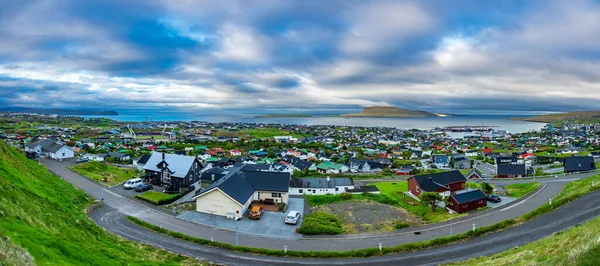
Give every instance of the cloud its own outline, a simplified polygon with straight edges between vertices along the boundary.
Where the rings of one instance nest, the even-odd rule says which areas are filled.
[[[533,1],[525,4],[520,2],[444,1],[309,1],[297,2],[280,0],[260,1],[109,1],[95,2],[64,0],[33,1],[7,2],[0,12],[0,105],[68,107],[93,106],[117,108],[155,108],[196,110],[221,109],[250,110],[277,109],[358,109],[364,106],[393,105],[407,108],[458,113],[474,110],[537,110],[541,111],[595,109],[600,96],[600,34],[600,4],[593,1]]]

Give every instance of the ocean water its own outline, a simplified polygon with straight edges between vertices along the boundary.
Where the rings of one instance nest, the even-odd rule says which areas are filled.
[[[255,114],[190,113],[167,111],[122,111],[116,116],[81,116],[86,118],[97,117],[104,117],[119,121],[143,122],[146,121],[190,121],[223,122],[263,123],[278,124],[328,125],[376,127],[393,127],[403,129],[412,129],[412,128],[424,130],[438,127],[459,126],[495,126],[499,129],[503,129],[513,133],[527,132],[543,128],[546,124],[542,123],[508,120],[516,116],[499,115],[477,115],[442,117],[414,118],[381,118],[359,117],[345,118],[341,117],[329,116],[297,117],[259,117]]]

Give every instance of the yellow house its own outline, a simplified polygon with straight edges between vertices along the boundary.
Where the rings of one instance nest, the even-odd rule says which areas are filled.
[[[242,217],[252,202],[268,200],[277,203],[288,203],[290,175],[289,173],[257,171],[247,171],[240,170],[231,172],[208,187],[195,196],[196,204],[196,210],[199,212],[223,216],[230,218],[238,218]]]

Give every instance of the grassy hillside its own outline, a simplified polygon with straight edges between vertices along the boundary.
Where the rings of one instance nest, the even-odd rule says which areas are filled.
[[[34,263],[38,265],[181,265],[199,264],[196,260],[183,256],[175,255],[163,250],[158,250],[153,247],[121,239],[103,230],[86,217],[83,210],[94,201],[83,192],[50,173],[41,165],[24,157],[22,153],[0,141],[0,237],[3,241],[0,246],[0,266],[8,249],[18,250],[25,249],[34,259]],[[14,260],[11,264],[22,265]]]
[[[566,121],[581,122],[600,122],[600,111],[582,111],[578,112],[573,112],[550,114],[532,117],[522,118],[515,118],[512,120],[519,120],[537,122],[549,123]]]
[[[366,107],[363,111],[359,113],[343,114],[340,116],[351,117],[430,117],[437,116],[436,114],[423,111],[417,111],[404,109],[395,107],[381,106],[375,106],[373,107]]]
[[[95,161],[89,161],[91,162],[82,163],[69,167],[76,172],[89,178],[101,184],[108,186],[113,186],[126,181],[132,178],[137,177],[138,173],[137,169],[134,169],[114,166],[109,164]],[[105,176],[109,182],[102,182],[102,180]]]

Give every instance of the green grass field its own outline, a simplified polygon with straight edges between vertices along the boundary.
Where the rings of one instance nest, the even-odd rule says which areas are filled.
[[[244,130],[245,133],[250,134],[255,138],[271,138],[277,136],[290,136],[290,135],[294,137],[304,137],[302,134],[294,133],[282,129],[272,128],[267,128],[263,129],[254,129]]]
[[[169,194],[153,191],[149,191],[139,194],[137,194],[136,197],[154,204],[159,205],[163,202],[170,200],[177,197],[179,195],[177,194]]]
[[[424,221],[428,223],[435,223],[445,221],[451,218],[450,214],[445,209],[437,208],[433,212],[430,207],[421,204],[415,200],[402,193],[408,191],[408,186],[406,181],[398,181],[396,182],[385,182],[377,183],[376,185],[379,189],[382,195],[385,195],[396,202],[397,206],[405,209],[419,217]],[[452,214],[453,218],[464,216],[468,214]]]
[[[126,168],[122,167],[118,167],[100,162],[92,161],[90,162],[82,163],[70,167],[70,169],[93,180],[106,186],[113,186],[123,182],[134,177],[138,176],[138,171],[135,169]],[[101,182],[104,177],[108,177],[108,182]]]
[[[148,245],[143,245],[117,237],[105,231],[87,218],[83,210],[93,202],[89,196],[58,177],[53,175],[35,161],[26,159],[22,153],[0,141],[0,238],[2,243],[8,237],[11,243],[8,247],[0,244],[0,254],[7,252],[7,248],[15,249],[16,246],[23,248],[20,252],[25,252],[33,256],[35,265],[189,265],[200,264],[195,260],[186,256],[175,255]],[[26,265],[26,261],[22,261],[14,265]]]
[[[540,183],[536,182],[532,182],[530,183],[524,183],[514,184],[508,185],[504,187],[507,191],[509,197],[518,198],[522,197],[533,191],[539,187]]]

